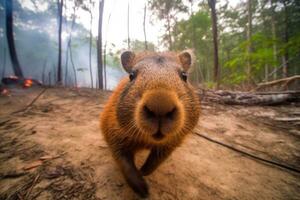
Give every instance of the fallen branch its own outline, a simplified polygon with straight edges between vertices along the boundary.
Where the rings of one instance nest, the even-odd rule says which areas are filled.
[[[272,81],[258,84],[258,87],[257,87],[253,90],[257,91],[267,87],[271,87],[277,85],[281,85],[281,89],[287,89],[288,85],[292,82],[298,80],[300,80],[300,75],[297,75],[293,76],[285,78]]]
[[[252,92],[244,92],[224,91],[220,90],[216,91],[212,90],[199,90],[199,92],[198,93],[202,101],[210,102],[214,102],[223,104],[234,105],[253,105],[251,106],[260,105],[272,105],[287,104],[293,102],[300,102],[300,90],[298,91],[273,92],[267,93],[269,92],[262,92],[258,93]]]

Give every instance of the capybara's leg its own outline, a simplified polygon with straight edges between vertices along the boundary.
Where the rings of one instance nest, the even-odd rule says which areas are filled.
[[[170,155],[173,150],[173,148],[161,148],[155,147],[153,148],[152,148],[150,153],[147,159],[141,168],[141,170],[140,170],[143,176],[146,176],[152,173],[166,158]]]
[[[127,182],[132,189],[143,198],[147,197],[149,195],[148,191],[148,187],[146,182],[142,176],[140,172],[136,167],[134,161],[133,153],[123,152],[119,154],[116,159]]]

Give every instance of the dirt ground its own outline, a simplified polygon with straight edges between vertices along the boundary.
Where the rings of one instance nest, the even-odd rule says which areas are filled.
[[[109,93],[93,90],[82,89],[78,91],[68,89],[48,88],[32,106],[25,110],[19,111],[28,104],[43,90],[39,88],[29,89],[11,89],[11,96],[0,96],[0,199],[106,199],[110,200],[121,199],[139,199],[126,184],[113,160],[99,129],[98,116]],[[202,115],[194,134],[189,135],[184,142],[158,170],[146,178],[150,189],[150,199],[206,199],[300,199],[300,174],[296,172],[257,160],[205,139],[196,134],[200,134],[260,157],[290,166],[299,170],[300,166],[300,107],[296,105],[269,107],[256,107],[226,106],[204,102],[202,106]],[[141,152],[136,161],[140,166],[148,152]]]

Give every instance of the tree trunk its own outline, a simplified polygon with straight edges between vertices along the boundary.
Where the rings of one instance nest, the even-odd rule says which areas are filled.
[[[45,84],[45,71],[47,64],[47,58],[45,58],[43,66],[42,75],[42,83]]]
[[[130,25],[129,20],[130,22],[129,13],[130,9],[129,4],[129,0],[128,0],[128,4],[127,15],[127,36],[128,36],[127,40],[128,50],[130,49],[130,33],[129,28],[130,30]]]
[[[146,7],[147,9],[146,4],[145,2],[144,10],[144,14],[143,27],[144,34],[145,46],[145,50],[148,50],[148,47],[146,33],[146,23],[145,25],[146,17]]]
[[[91,58],[92,54],[91,56],[92,52],[92,27],[93,17],[91,9],[90,11],[90,29],[89,36],[90,34],[89,41],[89,68],[90,72],[91,86],[92,90],[94,88],[93,85],[93,79],[92,64]]]
[[[77,74],[75,66],[73,59],[72,48],[70,44],[70,49],[69,47],[70,51],[70,60],[72,65],[74,76],[75,83],[75,87],[78,87],[77,78]],[[71,44],[71,42],[69,43]]]
[[[247,5],[248,19],[247,36],[248,45],[247,46],[247,78],[249,81],[250,83],[251,77],[251,62],[250,55],[252,51],[251,36],[252,38],[252,0],[248,0]]]
[[[289,41],[289,23],[288,14],[289,16],[287,5],[287,1],[285,0],[283,1],[284,9],[284,23],[285,27],[284,32],[284,41],[286,45]],[[287,77],[288,72],[286,71],[288,71],[288,67],[289,63],[288,65],[289,56],[288,49],[285,49],[285,52],[283,56],[283,77]]]
[[[220,77],[219,73],[220,73],[218,58],[218,36],[217,23],[217,19],[215,6],[216,4],[216,0],[208,0],[209,5],[211,9],[212,25],[213,40],[214,50],[214,81],[215,81],[217,85],[216,86],[218,89],[220,81]]]
[[[69,48],[67,45],[66,56],[65,70],[65,74],[64,83],[66,87],[68,83],[67,84],[68,70],[68,64],[69,60],[68,59],[69,52]]]
[[[167,28],[168,34],[169,46],[169,50],[172,50],[173,46],[172,42],[171,29],[170,15],[168,13],[167,18]]]
[[[215,102],[223,104],[234,105],[259,106],[257,105],[266,106],[285,104],[289,104],[292,102],[299,102],[300,100],[299,95],[300,97],[300,93],[299,91],[295,91],[267,92],[239,92],[229,91],[217,90],[219,91],[211,90],[202,90],[198,91],[198,93],[201,98],[202,103],[203,102]]]
[[[272,32],[273,48],[273,62],[276,67],[277,65],[277,46],[276,41],[277,43],[276,31],[275,14],[276,5],[274,4],[274,0],[270,0],[271,8],[270,6],[271,10],[271,20]],[[277,78],[277,74],[275,73],[274,72],[273,78],[275,79]]]
[[[6,49],[4,46],[3,51],[3,55],[4,53],[3,58],[3,65],[2,74],[2,78],[4,78],[6,71]]]
[[[269,28],[266,20],[266,16],[263,11],[264,9],[265,11],[265,7],[267,3],[268,2],[263,2],[259,3],[261,4],[261,9],[260,7],[261,12],[261,16],[263,23],[262,21],[263,27],[263,33],[266,35],[268,35],[268,28]],[[269,73],[269,66],[266,62],[264,65],[264,80],[268,81]]]
[[[104,47],[104,51],[103,54],[104,52],[103,65],[103,69],[104,75],[103,73],[104,83],[104,88],[106,91],[107,87],[106,72],[106,43],[105,43]]]
[[[76,17],[76,3],[75,6],[73,8],[73,16],[71,28],[68,44],[67,48],[70,50],[66,52],[69,52],[69,54],[67,54],[67,58],[68,57],[70,53],[70,59],[73,70],[74,75],[75,87],[77,87],[77,77],[76,70],[73,59],[72,50],[72,45],[71,47],[72,39],[72,32],[74,28]]]
[[[59,21],[58,38],[58,58],[57,75],[57,84],[60,85],[62,84],[62,71],[61,60],[62,54],[61,56],[62,46],[62,40],[61,36],[62,32],[62,21],[63,5],[63,0],[57,0],[58,12]]]
[[[264,78],[265,76],[264,80],[267,81],[268,81],[268,76],[269,78],[268,74],[269,76],[269,68],[267,64],[266,63],[264,67],[265,73],[265,74]]]
[[[103,16],[104,0],[101,0],[99,3],[99,13],[98,28],[98,32],[97,49],[97,61],[98,73],[99,89],[103,89],[103,68],[102,45],[102,26]]]
[[[23,73],[19,62],[18,59],[15,47],[14,39],[13,26],[13,0],[6,0],[5,6],[6,12],[6,34],[10,56],[12,64],[13,70],[16,76],[23,78]]]
[[[103,69],[104,75],[103,73],[104,83],[104,88],[106,91],[107,87],[107,78],[106,73],[107,75],[106,70],[106,58],[107,52],[106,54],[107,50],[106,52],[107,46],[107,40],[108,42],[107,38],[108,28],[107,28],[105,33],[106,37],[103,50]],[[110,12],[108,17],[107,26],[108,27],[109,27],[111,16],[112,13]]]

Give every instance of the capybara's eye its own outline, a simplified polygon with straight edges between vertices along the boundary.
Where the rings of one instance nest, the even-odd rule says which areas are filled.
[[[130,81],[133,81],[136,77],[137,74],[136,71],[133,71],[129,73],[129,77]]]
[[[187,73],[185,72],[181,72],[181,76],[182,80],[186,82],[187,80]]]

